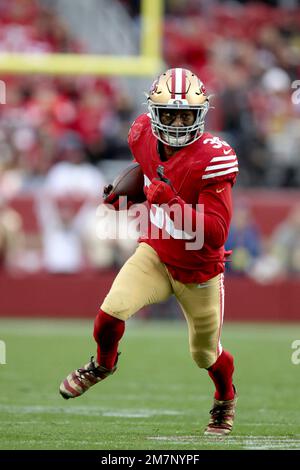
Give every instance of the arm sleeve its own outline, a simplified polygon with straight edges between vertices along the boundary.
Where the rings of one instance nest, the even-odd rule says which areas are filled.
[[[205,242],[215,248],[219,248],[225,244],[228,235],[229,227],[232,215],[232,185],[230,181],[226,181],[221,183],[220,182],[209,185],[203,188],[199,195],[198,204],[204,204],[204,238]],[[194,232],[197,230],[197,211],[184,202],[178,195],[173,201],[180,205]]]

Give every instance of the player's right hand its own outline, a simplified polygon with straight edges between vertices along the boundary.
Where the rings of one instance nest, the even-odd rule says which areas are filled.
[[[109,184],[104,187],[103,192],[103,203],[114,207],[114,209],[118,211],[121,210],[128,210],[131,206],[133,203],[130,201],[128,201],[126,196],[120,196],[116,195],[113,191],[113,184]]]
[[[152,179],[150,186],[143,188],[149,204],[168,204],[175,197],[175,193],[169,184],[163,181],[156,179]]]

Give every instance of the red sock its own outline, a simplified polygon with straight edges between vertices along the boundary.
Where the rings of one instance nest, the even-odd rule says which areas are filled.
[[[232,377],[234,369],[234,365],[233,356],[228,352],[223,350],[221,354],[216,361],[211,367],[207,369],[209,374],[215,385],[216,389],[215,396],[214,394],[216,400],[232,400],[234,397],[234,390],[232,382]]]
[[[121,339],[125,330],[125,322],[105,313],[101,308],[95,320],[94,327],[94,338],[98,345],[97,350],[97,360],[98,364],[108,369],[112,369],[115,364],[117,356],[119,340]]]

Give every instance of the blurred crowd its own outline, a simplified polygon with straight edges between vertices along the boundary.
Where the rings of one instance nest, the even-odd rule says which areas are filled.
[[[66,77],[2,75],[1,80],[6,84],[6,105],[0,105],[0,270],[8,268],[28,272],[40,271],[73,273],[88,269],[101,269],[121,265],[135,247],[135,240],[99,240],[102,229],[95,217],[106,175],[103,170],[106,162],[131,160],[126,140],[129,127],[138,111],[117,80],[86,76]],[[298,79],[300,75],[300,8],[292,1],[275,8],[276,2],[226,2],[199,0],[168,0],[165,5],[163,52],[166,66],[183,66],[191,69],[200,76],[211,95],[212,108],[208,114],[207,129],[220,135],[237,150],[241,169],[238,181],[240,187],[296,188],[300,186],[300,96]],[[228,249],[235,248],[227,269],[230,273],[253,276],[262,281],[300,272],[300,208],[295,208],[266,241],[249,213],[249,208],[240,205],[236,212],[228,242]],[[88,52],[55,11],[36,0],[0,0],[0,52]],[[140,2],[122,1],[131,15],[138,19]],[[35,225],[27,222],[30,217],[36,220]]]
[[[37,52],[72,52],[76,53],[81,51],[81,45],[75,38],[71,36],[67,27],[61,19],[53,10],[43,7],[38,1],[30,0],[9,0],[0,0],[0,52],[26,52],[30,53]]]
[[[105,178],[99,165],[105,160],[130,160],[130,155],[127,143],[127,135],[132,119],[133,107],[130,99],[114,80],[88,76],[68,77],[2,75],[1,79],[5,84],[6,99],[0,111],[0,271],[8,268],[18,272],[35,272],[39,271],[73,273],[86,269],[101,269],[118,265],[126,258],[133,242],[106,240],[99,241],[99,220],[95,220],[95,213],[100,201]],[[73,36],[65,23],[54,11],[33,0],[0,0],[0,51],[33,53],[40,52],[84,52],[84,46]]]
[[[253,214],[249,204],[241,203],[236,205],[232,223],[228,239],[226,243],[226,248],[232,250],[231,260],[226,264],[226,271],[231,275],[249,276],[261,283],[267,283],[277,279],[283,279],[289,276],[299,278],[300,274],[300,204],[296,203],[269,236],[265,236],[260,228],[258,223]]]
[[[243,5],[238,2],[170,1],[165,27],[164,44],[165,57],[168,63],[178,66],[184,65],[191,68],[200,76],[210,92],[214,95],[212,102],[215,107],[209,114],[208,126],[216,132],[221,133],[235,148],[240,159],[241,172],[238,183],[243,186],[300,187],[300,105],[299,92],[300,82],[295,82],[300,76],[300,8],[274,8],[261,2],[255,2]]]

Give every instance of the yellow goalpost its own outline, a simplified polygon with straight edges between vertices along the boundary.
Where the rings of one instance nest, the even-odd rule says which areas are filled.
[[[44,54],[0,53],[0,73],[25,74],[31,74],[36,73],[41,74],[64,75],[80,75],[84,74],[93,75],[145,76],[152,75],[158,72],[162,68],[161,49],[163,6],[163,0],[141,0],[141,36],[140,55],[136,56],[117,56],[82,54]]]

